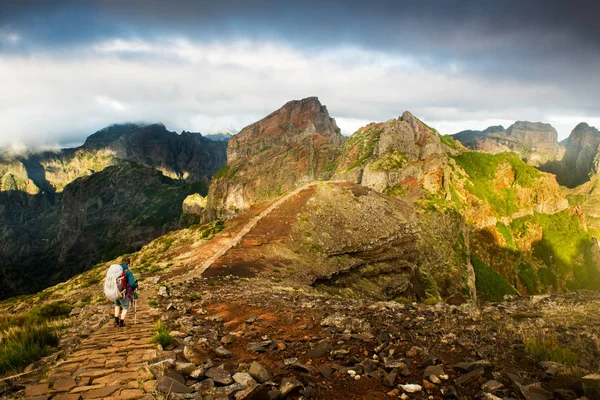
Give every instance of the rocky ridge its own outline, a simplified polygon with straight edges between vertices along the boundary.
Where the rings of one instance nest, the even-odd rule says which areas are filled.
[[[261,120],[246,127],[228,141],[227,165],[216,174],[211,185],[207,202],[206,219],[227,218],[248,210],[252,204],[273,199],[305,182],[316,179],[327,179],[331,177],[336,159],[345,140],[334,120],[330,118],[326,107],[322,105],[315,96],[301,100],[289,102],[279,109]]]
[[[558,135],[555,129],[549,124],[538,122],[518,121],[506,129],[499,129],[500,127],[492,127],[480,132],[475,132],[471,134],[467,131],[458,133],[453,135],[455,139],[461,141],[463,145],[472,149],[495,154],[510,151],[517,153],[525,161],[529,164],[538,167],[554,160],[560,160],[563,156],[565,149],[558,142]]]

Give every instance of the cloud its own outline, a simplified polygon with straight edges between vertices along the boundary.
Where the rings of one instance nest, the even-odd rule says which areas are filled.
[[[555,122],[561,138],[569,134],[573,119],[598,120],[600,77],[596,70],[600,62],[600,3],[581,0],[566,3],[558,0],[452,1],[325,1],[307,0],[303,2],[226,0],[218,2],[139,0],[120,1],[104,0],[50,2],[40,0],[0,1],[0,77],[3,89],[0,93],[0,146],[13,140],[34,143],[38,141],[68,143],[81,140],[95,130],[111,123],[131,121],[164,122],[169,129],[208,132],[233,126],[239,129],[271,112],[289,100],[317,94],[347,135],[366,122],[393,119],[407,109],[445,133],[518,119]]]
[[[132,121],[163,122],[169,129],[208,132],[233,126],[239,129],[263,117],[288,101],[313,95],[319,96],[346,135],[370,121],[382,121],[395,118],[407,109],[445,133],[471,128],[483,128],[488,121],[547,120],[549,115],[565,118],[576,110],[600,106],[600,101],[593,93],[572,95],[567,88],[533,82],[529,84],[511,80],[487,80],[456,69],[432,69],[417,59],[349,46],[338,47],[335,52],[300,50],[285,43],[243,40],[226,42],[196,42],[188,38],[179,37],[154,41],[114,39],[81,49],[81,56],[65,58],[54,54],[40,54],[34,58],[16,54],[0,56],[0,75],[5,79],[0,97],[0,145],[18,138],[23,143],[81,141],[92,132],[112,123]],[[565,137],[571,128],[559,132]],[[587,116],[579,111],[572,115]]]
[[[107,96],[96,96],[96,101],[99,105],[108,107],[118,111],[124,111],[128,109],[128,107],[119,101],[111,98]]]

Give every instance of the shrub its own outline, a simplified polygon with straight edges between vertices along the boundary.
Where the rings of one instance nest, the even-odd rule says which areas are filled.
[[[64,317],[68,316],[72,309],[71,305],[63,301],[57,301],[48,304],[44,304],[35,308],[29,312],[36,316],[43,320],[46,320]]]
[[[158,305],[157,301],[152,298],[149,298],[148,300],[148,304],[149,306],[154,308],[158,307]]]
[[[173,344],[174,340],[173,336],[170,333],[162,321],[159,321],[155,324],[154,329],[155,333],[151,342],[159,344],[164,348],[165,348]]]
[[[0,348],[0,375],[10,371],[17,372],[29,364],[49,354],[52,348],[57,346],[59,342],[58,330],[45,323],[38,325],[33,323],[29,323],[25,325],[12,327],[1,333]]]
[[[504,295],[508,295],[517,294],[517,292],[504,277],[495,271],[474,255],[471,255],[471,262],[475,271],[477,292],[480,297],[487,301],[494,302],[498,302],[503,300]]]
[[[563,347],[558,344],[556,338],[552,336],[548,337],[539,337],[529,338],[524,341],[526,351],[532,354],[541,361],[551,361],[567,365],[574,365],[578,362],[579,357],[575,352],[568,348]]]
[[[59,343],[59,331],[50,321],[68,316],[72,309],[71,304],[57,301],[35,307],[28,312],[23,314],[6,316],[0,316],[0,374],[10,371],[16,372],[31,363],[49,354]]]

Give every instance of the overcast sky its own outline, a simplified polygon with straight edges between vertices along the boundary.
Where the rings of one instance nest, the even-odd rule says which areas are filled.
[[[557,129],[562,140],[578,122],[585,121],[600,128],[600,1],[505,0],[501,1],[289,1],[110,1],[0,1],[0,146],[82,143],[85,137],[108,124],[123,122],[163,122],[170,130],[208,133],[228,128],[240,129],[294,99],[317,95],[346,135],[369,122],[389,120],[408,110],[445,134],[499,124],[507,126],[516,120],[549,122]]]

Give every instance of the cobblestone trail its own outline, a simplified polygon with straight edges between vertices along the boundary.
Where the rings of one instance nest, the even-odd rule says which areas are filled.
[[[143,366],[147,365],[147,361],[157,356],[157,346],[151,343],[154,319],[148,306],[146,296],[140,296],[137,315],[137,323],[134,324],[133,306],[126,321],[127,326],[119,328],[112,321],[107,323],[83,341],[77,349],[51,369],[47,378],[41,380],[38,384],[26,387],[25,399],[38,400],[117,399],[150,399],[155,397],[146,394],[153,392],[155,381]]]

